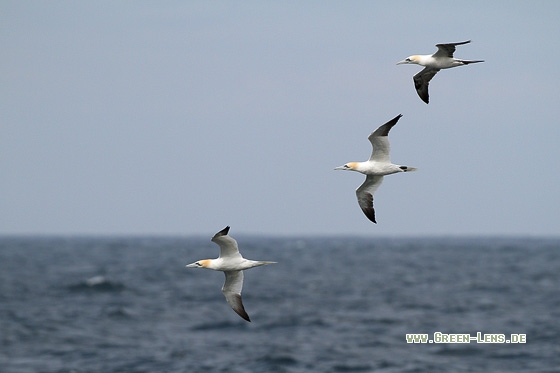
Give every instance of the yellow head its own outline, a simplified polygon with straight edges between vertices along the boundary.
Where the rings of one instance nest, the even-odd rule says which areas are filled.
[[[402,64],[419,64],[420,58],[418,55],[413,55],[406,58],[406,59],[397,63],[397,65]]]
[[[209,268],[212,260],[210,259],[206,259],[204,260],[200,260],[196,262],[186,265],[186,267],[193,268]]]
[[[352,170],[357,171],[359,162],[351,162],[347,163],[342,166],[336,167],[335,170]]]

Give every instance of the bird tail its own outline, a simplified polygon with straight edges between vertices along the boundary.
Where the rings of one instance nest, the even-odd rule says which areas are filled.
[[[266,261],[258,261],[250,260],[250,267],[249,265],[247,269],[265,265],[274,264],[278,262]]]
[[[467,65],[472,63],[476,63],[485,62],[484,60],[460,60],[461,63]]]

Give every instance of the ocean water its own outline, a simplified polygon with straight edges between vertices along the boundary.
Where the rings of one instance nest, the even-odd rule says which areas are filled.
[[[184,267],[199,259],[217,257],[218,248],[207,237],[101,238],[52,237],[0,237],[0,373],[45,372],[473,372],[560,372],[560,239],[514,238],[365,238],[343,237],[318,238],[235,236],[246,258],[279,262],[273,265],[246,270],[243,298],[252,323],[245,322],[230,309],[221,293],[224,276],[219,272]],[[432,338],[435,332],[490,335],[526,334],[526,343],[406,343],[406,333],[426,333]]]

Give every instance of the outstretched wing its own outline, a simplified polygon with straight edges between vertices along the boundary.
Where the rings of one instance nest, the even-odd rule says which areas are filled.
[[[427,104],[429,103],[429,95],[428,88],[430,80],[435,76],[439,69],[429,68],[431,67],[425,67],[425,68],[413,76],[414,84],[415,84],[415,88],[420,98]]]
[[[224,271],[226,280],[222,288],[222,292],[225,297],[227,302],[235,312],[245,320],[250,322],[250,319],[244,308],[242,301],[241,294],[242,289],[243,285],[243,277],[244,279],[243,271]]]
[[[360,207],[368,219],[372,221],[373,223],[377,223],[375,217],[375,211],[373,205],[373,196],[375,192],[379,187],[383,180],[383,176],[378,176],[368,175],[364,183],[359,187],[356,190],[357,199]]]
[[[219,245],[220,249],[220,253],[219,258],[229,257],[227,258],[241,257],[236,240],[229,236],[228,237],[228,233],[230,228],[229,226],[217,233],[212,237],[211,241]]]
[[[466,44],[472,42],[469,40],[467,41],[454,43],[436,44],[437,49],[439,50],[437,52],[433,54],[433,57],[446,57],[453,58],[453,53],[455,52],[456,48],[457,45],[461,45]]]
[[[390,144],[388,138],[388,134],[391,129],[398,121],[403,114],[399,114],[399,115],[377,128],[374,132],[370,134],[368,138],[371,143],[372,147],[372,153],[370,157],[370,161],[385,162],[390,162]]]

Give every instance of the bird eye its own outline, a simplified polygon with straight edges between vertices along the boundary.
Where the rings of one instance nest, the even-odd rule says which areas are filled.
[[[409,62],[412,60],[410,58],[406,58],[406,61]]]
[[[344,166],[345,168],[349,168],[349,166],[345,164]]]

